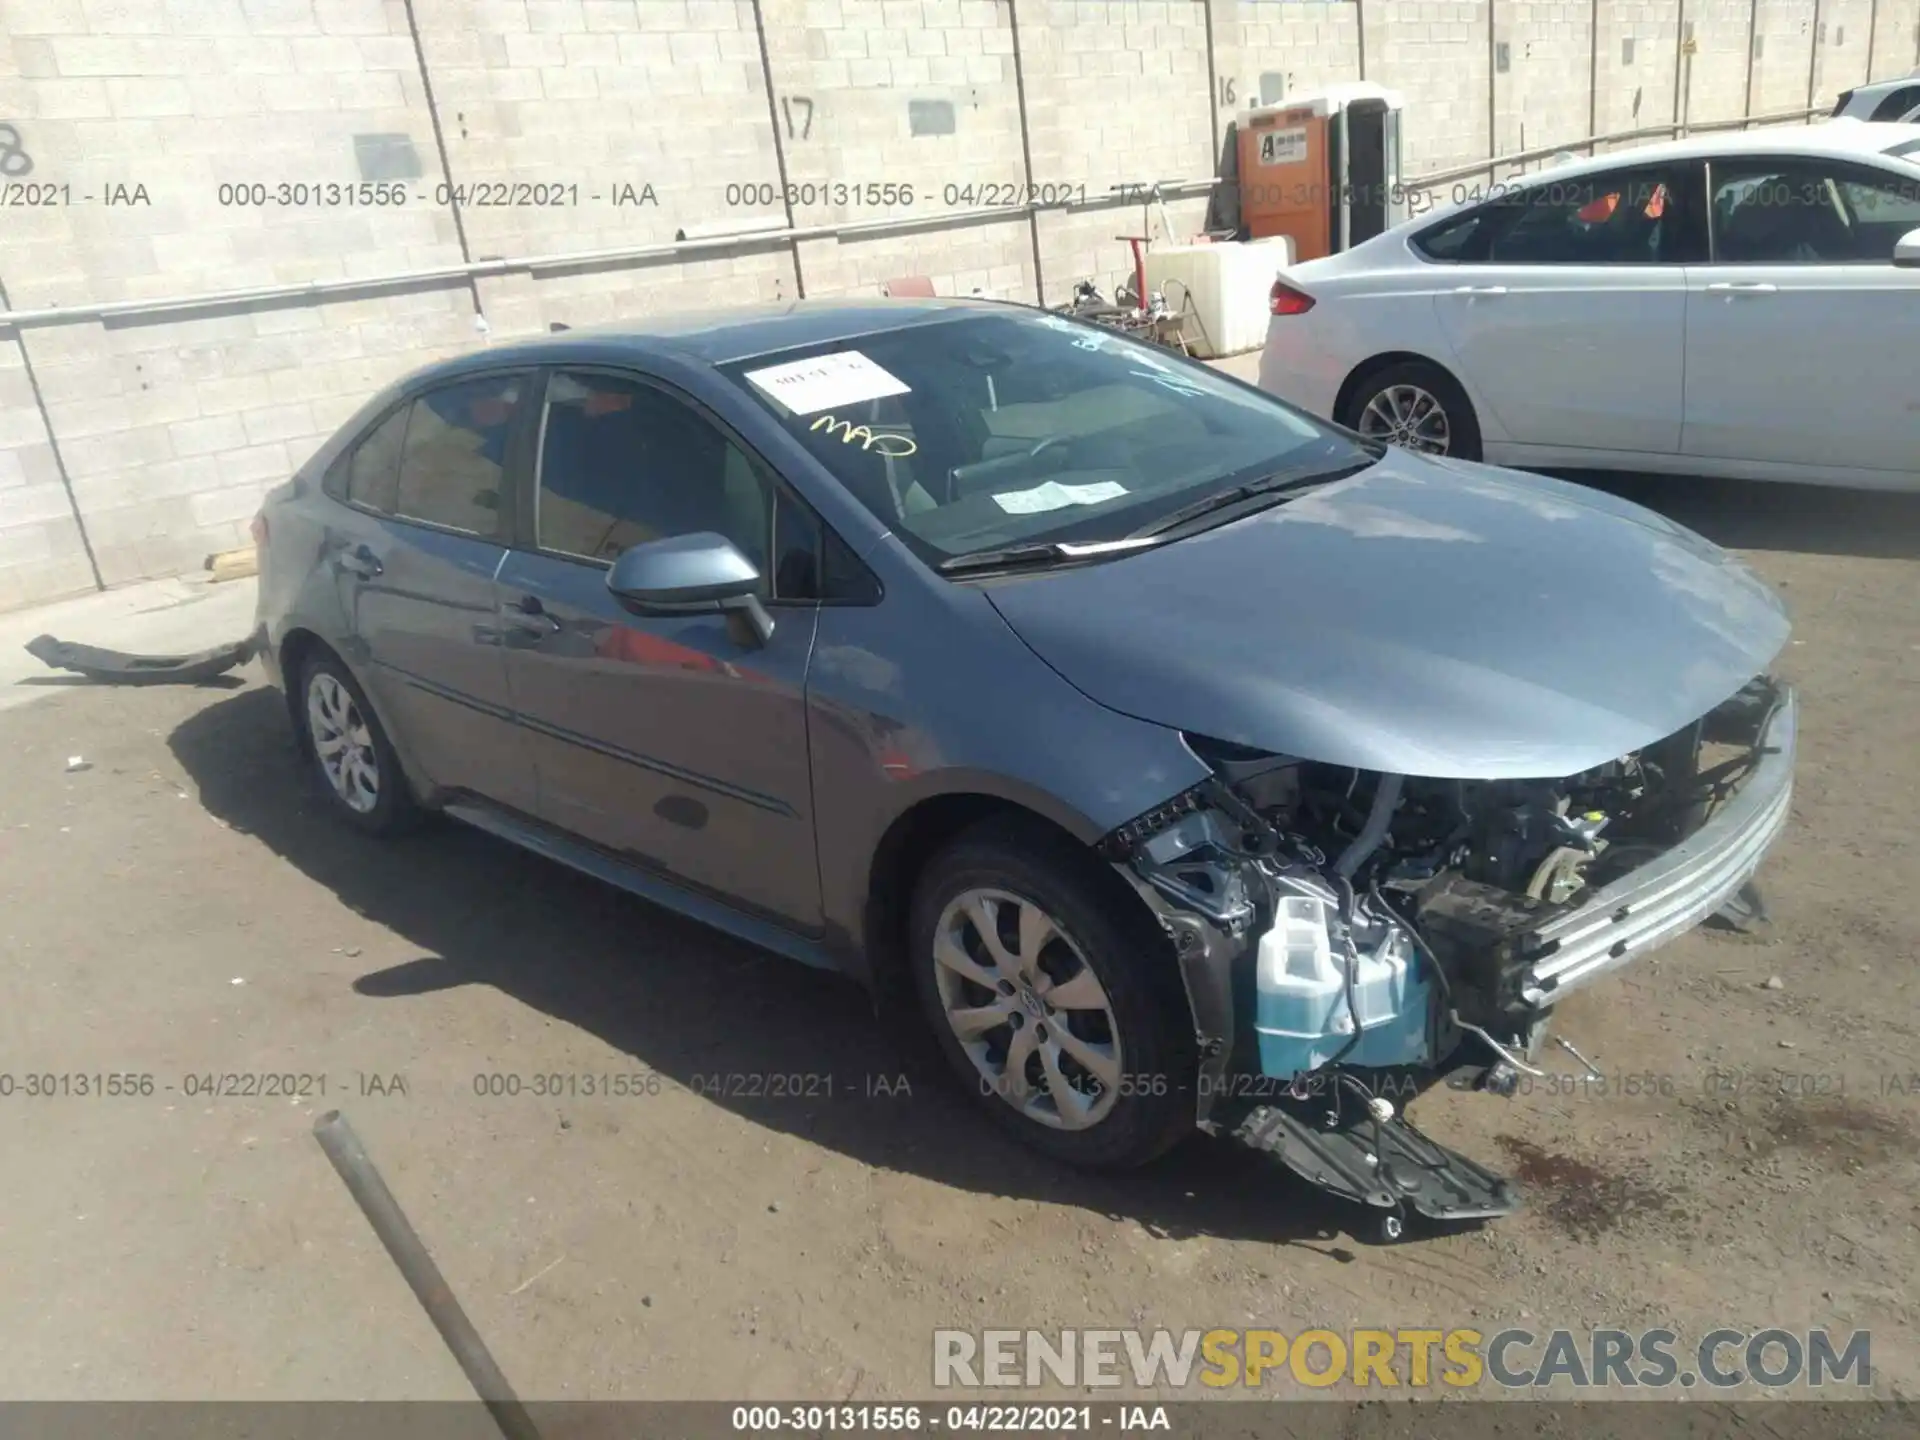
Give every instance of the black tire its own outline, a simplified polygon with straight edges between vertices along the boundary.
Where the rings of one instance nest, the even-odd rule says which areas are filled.
[[[309,656],[299,669],[293,707],[299,744],[331,812],[364,833],[381,836],[399,834],[416,826],[424,816],[392,744],[360,685],[343,663],[331,653],[321,652]],[[350,714],[365,729],[378,791],[370,806],[362,809],[350,803],[332,776],[318,749],[310,706],[316,687],[329,681],[338,686],[352,706]]]
[[[1357,386],[1337,420],[1350,429],[1365,432],[1365,412],[1374,399],[1394,387],[1415,387],[1432,396],[1444,411],[1449,439],[1444,454],[1461,460],[1479,461],[1482,454],[1481,436],[1473,406],[1456,379],[1441,367],[1425,360],[1398,362],[1376,371]]]
[[[1040,826],[991,819],[962,834],[936,856],[917,879],[909,921],[909,955],[923,1012],[937,1044],[966,1091],[993,1121],[1022,1142],[1056,1159],[1088,1169],[1127,1169],[1151,1162],[1193,1129],[1196,1055],[1192,1024],[1170,942],[1137,898],[1088,851]],[[936,932],[949,905],[973,889],[999,891],[1039,906],[1071,947],[1064,952],[1050,941],[1041,954],[1073,971],[1081,959],[1101,984],[1118,1044],[1120,1075],[1101,1117],[1083,1129],[1055,1128],[1022,1112],[975,1066],[947,1018],[935,952]],[[1049,1009],[1036,1034],[1062,1017]]]

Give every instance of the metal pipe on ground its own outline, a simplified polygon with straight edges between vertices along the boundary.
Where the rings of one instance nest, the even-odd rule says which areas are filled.
[[[540,1440],[539,1432],[454,1295],[437,1266],[348,1122],[338,1111],[328,1111],[315,1122],[314,1135],[507,1440]]]

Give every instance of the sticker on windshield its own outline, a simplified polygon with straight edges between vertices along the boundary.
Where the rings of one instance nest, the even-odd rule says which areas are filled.
[[[846,405],[909,393],[911,387],[858,351],[845,351],[749,372],[743,377],[794,415],[808,415]]]
[[[1035,514],[1075,505],[1089,505],[1124,496],[1130,492],[1116,482],[1102,482],[1085,485],[1065,485],[1050,481],[1040,486],[1023,491],[994,494],[992,498],[1008,514]]]

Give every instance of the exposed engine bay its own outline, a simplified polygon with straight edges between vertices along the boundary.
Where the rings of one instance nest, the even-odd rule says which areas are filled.
[[[1200,1038],[1199,1123],[1273,1151],[1315,1182],[1389,1209],[1394,1235],[1405,1204],[1434,1215],[1497,1214],[1513,1207],[1502,1181],[1419,1135],[1397,1117],[1397,1105],[1448,1076],[1510,1094],[1521,1071],[1536,1074],[1553,1005],[1566,993],[1751,895],[1750,876],[1786,818],[1794,718],[1791,691],[1765,675],[1684,729],[1590,771],[1553,780],[1436,780],[1361,772],[1187,736],[1215,777],[1106,837],[1104,851],[1154,908],[1175,944]],[[1380,1185],[1392,1157],[1423,1177],[1416,1189]],[[1436,1196],[1421,1188],[1451,1165],[1457,1171]]]

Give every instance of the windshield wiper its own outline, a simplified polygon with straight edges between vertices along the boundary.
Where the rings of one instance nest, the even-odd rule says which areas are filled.
[[[962,573],[971,571],[1009,569],[1046,565],[1124,551],[1147,548],[1156,542],[1152,537],[1136,536],[1114,540],[1093,542],[1034,542],[967,553],[938,562],[937,569],[942,573]]]
[[[1335,466],[1301,467],[1275,472],[1259,479],[1216,492],[1172,511],[1126,537],[1132,540],[1161,537],[1195,519],[1263,496],[1279,496],[1348,477],[1373,466],[1376,456]]]

